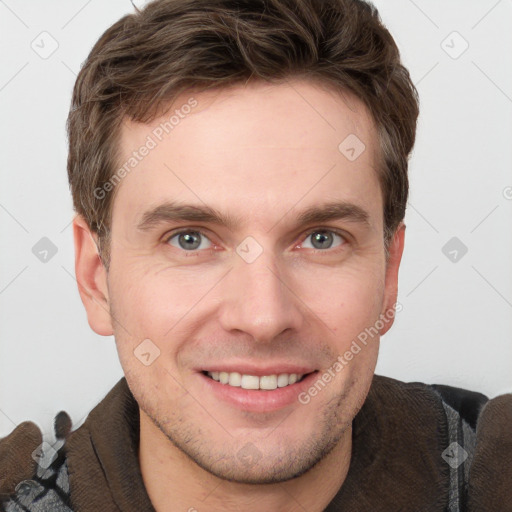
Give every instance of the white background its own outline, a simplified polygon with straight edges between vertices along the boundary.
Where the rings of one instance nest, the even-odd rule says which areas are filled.
[[[478,390],[492,397],[512,390],[512,170],[512,0],[381,0],[376,2],[384,21],[395,38],[420,94],[421,110],[417,142],[410,166],[411,192],[407,215],[406,247],[401,267],[399,301],[404,305],[391,331],[382,340],[377,373],[408,381],[448,384]],[[129,0],[84,0],[52,1],[0,0],[0,36],[2,63],[0,71],[1,153],[0,226],[0,438],[28,418],[39,424],[45,434],[52,431],[53,416],[61,409],[68,411],[76,426],[122,376],[113,339],[100,337],[89,328],[75,282],[71,223],[73,212],[67,181],[65,123],[75,76],[92,46],[105,29],[132,8]],[[41,237],[48,237],[59,251],[44,264],[31,251]],[[58,42],[58,49],[44,60],[30,46],[39,43],[45,30]],[[454,263],[441,250],[453,236],[457,237],[469,250]],[[467,43],[468,49],[458,56]]]

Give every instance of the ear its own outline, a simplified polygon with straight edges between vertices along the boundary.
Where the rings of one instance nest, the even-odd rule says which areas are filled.
[[[385,286],[383,309],[381,312],[388,320],[384,322],[384,326],[380,331],[381,337],[390,329],[394,322],[395,314],[391,316],[389,311],[394,310],[397,299],[398,289],[398,278],[399,268],[403,252],[404,246],[405,231],[406,227],[402,221],[396,230],[390,243],[389,250],[389,255],[386,267]]]
[[[75,252],[75,273],[81,298],[86,310],[89,324],[92,330],[101,335],[108,336],[113,334],[109,303],[107,280],[107,272],[99,255],[97,247],[97,233],[92,233],[85,219],[78,214],[73,221],[73,228]]]

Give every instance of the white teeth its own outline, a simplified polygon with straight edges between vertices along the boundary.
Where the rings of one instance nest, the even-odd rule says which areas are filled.
[[[280,387],[284,387],[288,385],[289,383],[289,375],[287,374],[279,374],[277,380],[277,386]]]
[[[241,387],[244,389],[252,390],[256,390],[260,388],[260,378],[256,376],[248,375],[243,375],[241,379]]]
[[[236,372],[233,372],[229,374],[229,379],[228,383],[230,386],[239,387],[241,386],[241,381],[242,377],[240,373]]]
[[[262,376],[260,379],[260,389],[268,390],[272,390],[277,388],[277,375],[273,375],[269,376]]]
[[[227,384],[234,387],[240,387],[249,390],[273,390],[291,385],[299,381],[303,378],[303,374],[288,374],[270,375],[258,377],[259,376],[241,374],[238,372],[221,372],[216,371],[206,373],[213,379],[223,384]]]

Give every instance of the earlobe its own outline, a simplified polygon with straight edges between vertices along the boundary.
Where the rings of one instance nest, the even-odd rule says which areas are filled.
[[[99,256],[95,238],[96,234],[92,233],[85,219],[78,214],[73,221],[73,228],[75,252],[75,272],[80,296],[86,310],[90,327],[98,334],[108,336],[113,334],[109,303],[107,280],[107,272]]]
[[[381,337],[390,329],[394,322],[395,312],[391,313],[394,310],[397,299],[398,291],[398,277],[399,269],[404,247],[406,225],[402,222],[396,230],[390,243],[389,250],[389,256],[386,267],[385,285],[385,289],[382,314],[389,320],[385,322],[384,328],[380,330]]]

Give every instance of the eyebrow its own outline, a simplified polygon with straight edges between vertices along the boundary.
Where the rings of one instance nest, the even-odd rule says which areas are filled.
[[[242,217],[229,214],[224,214],[207,205],[196,205],[171,202],[165,202],[145,212],[137,226],[138,231],[148,231],[163,223],[182,221],[207,223],[226,227],[232,231],[242,224]],[[359,206],[348,202],[332,202],[313,206],[302,211],[297,217],[298,226],[337,220],[344,220],[370,226],[370,216],[368,212]]]

